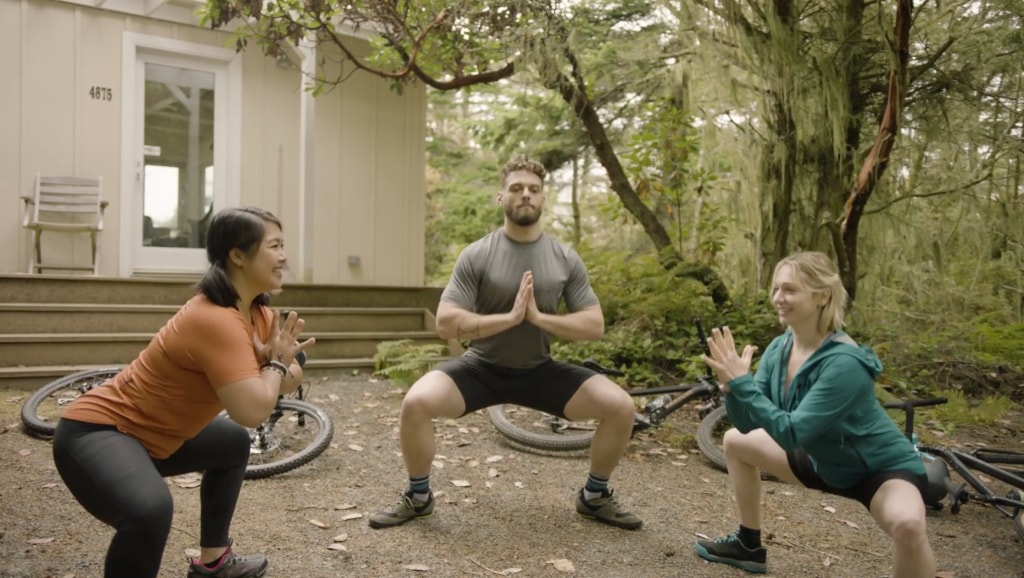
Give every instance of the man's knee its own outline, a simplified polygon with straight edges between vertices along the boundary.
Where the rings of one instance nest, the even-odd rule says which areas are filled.
[[[598,376],[590,379],[581,386],[566,405],[564,411],[570,419],[590,419],[595,418],[606,421],[632,422],[636,409],[633,401],[629,394],[618,385],[602,376]]]
[[[455,417],[450,414],[458,413],[459,408],[464,408],[464,403],[458,389],[447,375],[438,371],[432,371],[421,378],[413,385],[403,398],[401,412],[403,419],[415,418],[424,419],[431,419],[437,417]]]
[[[636,406],[631,396],[620,387],[612,382],[608,382],[611,384],[611,395],[609,401],[609,406],[613,414],[617,417],[632,421],[636,411]]]

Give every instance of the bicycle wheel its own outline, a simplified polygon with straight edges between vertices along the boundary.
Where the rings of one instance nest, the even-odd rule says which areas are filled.
[[[333,421],[327,413],[318,407],[303,401],[281,398],[269,419],[256,428],[250,429],[251,446],[249,461],[244,478],[249,479],[260,479],[290,471],[308,463],[324,452],[332,440],[334,431]]]
[[[590,423],[579,424],[565,421],[552,429],[551,418],[541,412],[523,407],[502,404],[489,407],[489,418],[499,432],[514,442],[528,448],[556,452],[576,451],[589,448],[597,425]]]
[[[699,450],[709,461],[714,468],[727,472],[727,468],[721,441],[725,431],[732,427],[727,414],[726,407],[723,405],[716,408],[704,417],[699,424],[697,440]]]
[[[121,371],[120,367],[107,368],[82,371],[54,380],[35,391],[24,403],[21,412],[22,422],[27,433],[37,437],[52,437],[58,421],[66,406],[86,392],[101,385]]]
[[[1013,518],[1013,521],[1016,533],[1021,542],[1024,543],[1024,508],[1017,510]],[[1018,501],[1022,501],[1022,493],[1017,490],[1012,490],[1009,495],[1009,498]]]

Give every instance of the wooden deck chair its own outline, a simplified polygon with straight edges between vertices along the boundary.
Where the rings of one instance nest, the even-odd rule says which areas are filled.
[[[40,273],[45,269],[92,271],[93,276],[98,274],[98,256],[100,237],[103,227],[103,213],[108,203],[102,200],[102,178],[58,177],[45,177],[37,174],[32,198],[25,197],[25,210],[22,226],[32,231],[34,245],[29,264],[29,273]],[[41,236],[43,231],[71,233],[86,233],[90,236],[92,261],[88,266],[75,264],[72,255],[66,255],[66,262],[42,263]]]

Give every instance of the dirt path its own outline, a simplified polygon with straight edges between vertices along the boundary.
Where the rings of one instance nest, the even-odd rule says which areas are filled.
[[[727,476],[708,467],[700,455],[672,448],[651,435],[635,441],[612,482],[622,501],[645,519],[643,530],[628,533],[579,518],[573,510],[574,493],[586,478],[586,460],[536,456],[509,449],[482,413],[436,427],[439,451],[432,480],[440,499],[434,517],[387,530],[371,530],[365,516],[392,503],[406,481],[396,435],[401,392],[386,383],[358,377],[316,381],[312,398],[333,416],[337,429],[332,447],[309,466],[268,480],[246,481],[232,532],[239,552],[266,552],[274,577],[512,576],[657,577],[744,576],[744,572],[700,561],[691,547],[699,532],[713,537],[732,530],[735,523]],[[15,425],[0,435],[0,577],[99,578],[110,530],[87,515],[65,490],[52,465],[49,442],[28,437],[16,426],[25,391],[0,390],[0,427]],[[860,504],[789,486],[765,483],[765,530],[775,536],[769,546],[769,575],[789,577],[887,577],[891,547]],[[1010,521],[980,506],[969,505],[956,517],[945,511],[929,514],[929,533],[945,576],[998,578],[1024,577],[1024,545],[1016,540]],[[187,549],[196,547],[198,531],[198,490],[171,486],[175,501],[175,519],[160,577],[183,577]],[[1024,420],[1015,419],[1001,433],[1004,439],[1021,440]],[[695,431],[695,425],[680,418],[676,438]],[[345,534],[344,551],[328,549],[334,538]],[[558,569],[568,563],[574,573]]]

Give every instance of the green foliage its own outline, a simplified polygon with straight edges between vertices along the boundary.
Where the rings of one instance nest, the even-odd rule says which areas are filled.
[[[694,119],[679,102],[663,97],[648,103],[638,112],[637,129],[631,134],[628,148],[620,155],[633,182],[639,198],[651,207],[670,233],[680,254],[698,252],[700,262],[711,262],[722,248],[726,221],[713,204],[705,204],[718,175],[700,164],[701,138],[693,123]]]
[[[850,187],[876,133],[893,56],[889,41],[894,5],[874,2],[851,12],[834,3],[784,18],[749,3],[724,12],[715,5],[592,0],[558,3],[517,0],[499,5],[477,0],[360,1],[338,4],[314,0],[207,0],[203,22],[218,28],[237,18],[229,34],[238,49],[254,44],[273,57],[305,36],[318,42],[318,92],[362,69],[399,84],[424,75],[442,90],[473,87],[445,101],[430,93],[427,262],[429,283],[443,283],[461,247],[501,223],[494,199],[498,166],[510,152],[535,152],[551,169],[590,155],[580,141],[599,147],[603,171],[581,162],[580,201],[572,216],[585,232],[585,258],[608,319],[606,340],[593,344],[556,344],[556,351],[576,359],[589,356],[629,368],[635,381],[655,383],[702,370],[691,317],[702,316],[706,326],[728,324],[744,340],[763,347],[780,330],[762,289],[774,258],[797,249],[827,246]],[[1002,395],[1024,401],[1024,238],[1024,199],[1019,126],[1024,106],[1018,1],[997,0],[979,11],[973,2],[959,0],[915,8],[910,77],[895,149],[869,200],[858,238],[859,291],[848,331],[881,355],[885,391],[902,398],[954,389],[973,399]],[[651,254],[655,236],[636,224],[645,212],[625,203],[624,180],[671,238],[670,248],[699,263],[711,263],[730,284],[732,304],[716,312],[702,287],[663,270]],[[334,34],[343,27],[365,33],[374,21],[369,47],[359,35]],[[591,103],[601,135],[578,112]],[[564,206],[550,208],[555,224],[565,217]],[[619,162],[627,175],[612,171]]]
[[[456,87],[473,84],[475,78],[502,68],[512,57],[521,40],[518,35],[529,29],[531,18],[515,5],[491,6],[468,0],[447,1],[437,0],[396,1],[388,0],[358,0],[342,3],[319,0],[207,0],[199,11],[201,25],[215,28],[224,27],[236,19],[240,23],[229,31],[231,42],[239,51],[254,43],[268,56],[282,56],[286,43],[297,47],[304,39],[318,44],[327,53],[341,58],[322,59],[313,92],[318,94],[344,80],[351,72],[350,66],[332,67],[338,63],[344,63],[390,80],[401,90],[400,84],[414,81],[412,62],[420,75],[439,79],[446,78]],[[359,32],[371,28],[370,53],[364,56],[362,49],[354,48],[352,30]]]
[[[426,276],[428,285],[442,285],[447,281],[458,254],[466,245],[498,227],[502,221],[502,211],[495,203],[495,195],[499,187],[498,179],[499,167],[494,159],[472,154],[449,137],[434,132],[427,148],[430,167],[427,198]]]
[[[931,266],[903,267],[903,274],[895,275],[875,302],[858,301],[854,320],[865,341],[873,346],[885,365],[886,386],[897,395],[903,397],[932,395],[941,390],[959,390],[974,398],[998,395],[1024,401],[1024,323],[1019,322],[1013,303],[1000,292],[1006,278],[992,272],[993,262],[956,260],[945,262],[942,272]]]
[[[764,347],[779,330],[773,310],[757,300],[735,302],[728,310],[716,311],[703,285],[664,269],[650,253],[632,255],[606,251],[589,251],[584,247],[581,254],[588,265],[592,285],[600,298],[606,321],[606,331],[603,339],[596,342],[555,343],[552,348],[554,357],[574,361],[581,361],[588,358],[626,372],[625,381],[632,385],[659,385],[694,378],[707,370],[701,359],[703,351],[694,320],[700,317],[706,332],[714,326],[728,325],[740,339]]]
[[[948,403],[930,408],[926,415],[928,423],[937,427],[946,433],[952,433],[957,427],[969,425],[978,426],[988,426],[993,424],[1004,416],[1013,406],[1013,401],[1003,396],[991,396],[985,397],[976,402],[969,400],[962,391],[955,390],[939,391],[940,395],[948,399]]]
[[[405,339],[393,341],[379,342],[374,359],[375,374],[387,379],[402,387],[409,387],[418,379],[432,368],[442,358],[447,354],[447,347],[442,344],[418,344],[411,340]]]
[[[936,442],[936,436],[928,430],[939,430],[945,435],[952,434],[958,427],[969,426],[986,427],[994,425],[1000,420],[1013,408],[1014,404],[1011,400],[1003,396],[992,396],[984,397],[979,400],[972,400],[966,397],[963,392],[956,390],[935,391],[936,396],[947,398],[948,402],[941,405],[915,409],[915,425],[914,430],[922,441]],[[906,413],[896,410],[888,410],[891,418],[903,429],[906,422]],[[927,423],[927,427],[920,426]]]

